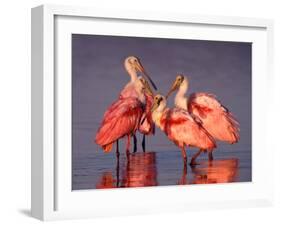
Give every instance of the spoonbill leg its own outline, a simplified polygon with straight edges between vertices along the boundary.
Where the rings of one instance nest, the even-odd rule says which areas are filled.
[[[193,155],[192,159],[190,163],[191,167],[192,166],[198,165],[197,161],[196,163],[196,158],[200,155],[203,150],[201,149],[199,149],[199,151]]]
[[[133,135],[134,143],[134,150],[133,151],[134,153],[137,152],[137,138],[135,134]]]
[[[117,138],[116,145],[116,156],[119,160],[120,153],[119,152],[119,141]]]
[[[184,165],[188,164],[187,163],[187,157],[186,152],[184,146],[184,144],[181,148],[182,156],[184,161]]]
[[[129,159],[130,149],[130,136],[128,133],[127,137],[127,141],[126,150],[127,159]]]
[[[119,176],[119,170],[120,172],[119,167],[119,158],[117,158],[116,169],[116,187],[119,187],[119,179],[120,181]]]
[[[145,148],[146,144],[145,138],[145,134],[143,134],[142,147],[144,153],[146,150]]]
[[[212,151],[209,151],[208,154],[209,161],[213,161],[213,155]]]

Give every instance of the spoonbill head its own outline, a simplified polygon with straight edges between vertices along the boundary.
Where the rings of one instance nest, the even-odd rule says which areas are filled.
[[[157,112],[161,113],[162,112],[164,111],[167,105],[167,101],[165,97],[163,95],[159,94],[155,95],[153,103],[151,110],[152,113]]]
[[[186,92],[189,86],[189,82],[187,77],[181,74],[178,74],[176,77],[176,78],[173,83],[167,95],[166,96],[167,99],[172,93],[173,92],[179,89],[179,88],[182,89],[183,92]]]
[[[155,84],[148,74],[147,73],[144,68],[139,58],[135,56],[130,56],[126,58],[124,62],[124,66],[126,70],[131,77],[131,80],[134,81],[137,79],[137,72],[139,72],[143,74],[149,81],[152,85],[155,90],[157,90],[157,88]]]

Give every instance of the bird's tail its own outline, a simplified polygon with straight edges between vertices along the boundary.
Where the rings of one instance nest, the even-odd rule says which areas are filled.
[[[113,141],[112,143],[104,145],[102,147],[105,153],[106,152],[110,152],[112,148],[113,144]]]

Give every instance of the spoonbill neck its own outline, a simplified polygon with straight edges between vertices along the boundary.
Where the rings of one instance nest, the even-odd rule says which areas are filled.
[[[153,121],[156,125],[158,127],[163,131],[164,131],[164,126],[161,120],[162,116],[163,116],[165,111],[169,109],[166,108],[162,110],[155,110],[152,114],[152,119]]]
[[[175,106],[181,108],[185,110],[187,110],[188,98],[185,96],[188,88],[186,83],[185,85],[183,81],[183,84],[180,86],[178,91],[175,97]]]
[[[136,71],[133,67],[129,66],[126,64],[125,63],[125,68],[131,79],[131,82],[135,82],[137,80],[138,76]]]
[[[138,77],[136,72],[135,71],[131,71],[130,70],[129,75],[131,79],[131,82],[135,82],[136,81]]]
[[[188,83],[186,79],[184,79],[179,88],[178,94],[179,92],[180,94],[185,95],[188,89]]]

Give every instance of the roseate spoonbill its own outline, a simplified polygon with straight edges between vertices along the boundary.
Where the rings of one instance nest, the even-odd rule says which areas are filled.
[[[145,92],[149,92],[146,87],[141,78],[137,78],[133,83],[134,87],[134,91],[137,97],[132,96],[125,98],[120,98],[115,102],[111,106],[105,114],[101,125],[97,132],[95,140],[97,144],[101,146],[105,152],[111,151],[113,143],[122,137],[127,136],[127,141],[126,152],[128,157],[130,146],[130,136],[134,135],[139,125],[139,122],[143,112],[145,98],[144,95]],[[119,154],[118,143],[117,145],[116,154],[119,158]]]
[[[120,93],[120,98],[125,98],[127,97],[136,96],[135,90],[133,84],[134,81],[138,78],[137,76],[137,72],[141,72],[150,82],[155,90],[157,90],[157,88],[156,86],[150,77],[149,77],[141,63],[141,62],[138,57],[132,56],[130,56],[125,59],[124,64],[126,70],[129,75],[130,75],[131,79],[131,80]],[[134,141],[134,152],[136,152],[137,148],[137,139],[135,135],[133,135]],[[142,145],[144,151],[145,149],[145,136],[143,136],[143,138]],[[149,96],[152,96],[150,95],[149,95],[145,97],[145,101],[148,101],[149,103]],[[148,82],[143,78],[143,79],[147,84],[149,86]],[[143,130],[145,126],[142,126],[142,128]],[[147,125],[147,124],[148,123],[144,124]]]
[[[187,157],[185,149],[185,146],[198,147],[199,149],[211,151],[216,145],[214,140],[210,134],[203,128],[201,124],[194,119],[188,112],[180,108],[174,108],[170,109],[166,107],[167,103],[166,98],[159,94],[154,97],[154,102],[152,108],[152,118],[154,122],[168,137],[172,141],[181,149],[182,155],[184,162],[185,166],[187,162]]]
[[[145,101],[145,99],[144,95],[140,95],[139,91],[136,88],[136,82],[138,79],[137,72],[141,72],[151,83],[154,88],[157,89],[157,88],[152,80],[146,72],[140,61],[138,57],[132,56],[130,56],[125,59],[124,64],[125,69],[129,75],[130,76],[130,80],[125,86],[121,92],[120,91],[119,99],[112,104],[107,110],[104,114],[102,124],[105,124],[107,120],[111,120],[110,119],[115,116],[113,112],[117,111],[122,105],[123,107],[125,103],[121,104],[124,100],[125,98],[132,98],[132,97],[136,98],[141,101],[142,105]],[[116,151],[118,157],[119,155],[119,143],[117,138],[116,143]],[[132,105],[133,106],[137,107],[138,106]],[[131,99],[131,100],[129,102],[133,100]],[[128,139],[130,139],[129,136]],[[109,146],[106,147],[109,148]]]
[[[202,92],[198,93],[194,93],[187,97],[185,95],[188,89],[189,83],[188,78],[182,75],[177,75],[175,80],[171,88],[166,97],[167,97],[174,91],[178,89],[178,91],[175,97],[175,106],[179,108],[183,109],[187,111],[195,118],[202,122],[202,125],[214,139],[227,142],[231,144],[237,143],[239,140],[239,124],[234,117],[230,111],[225,107],[217,100],[215,95],[207,93]],[[200,155],[200,153],[205,150],[199,150],[192,160],[192,163],[195,163],[195,159]],[[213,160],[212,152],[209,152],[209,161]]]
[[[148,135],[154,135],[155,133],[155,125],[152,119],[151,109],[153,102],[153,93],[149,85],[148,81],[143,78],[141,78],[146,87],[148,92],[145,92],[145,101],[146,99],[145,109],[143,114],[141,118],[141,124],[140,124],[138,129],[141,134],[143,134],[142,147],[144,153],[146,149],[145,146],[145,136]],[[136,136],[134,136],[134,152],[136,152],[136,148],[137,144],[136,140]]]

